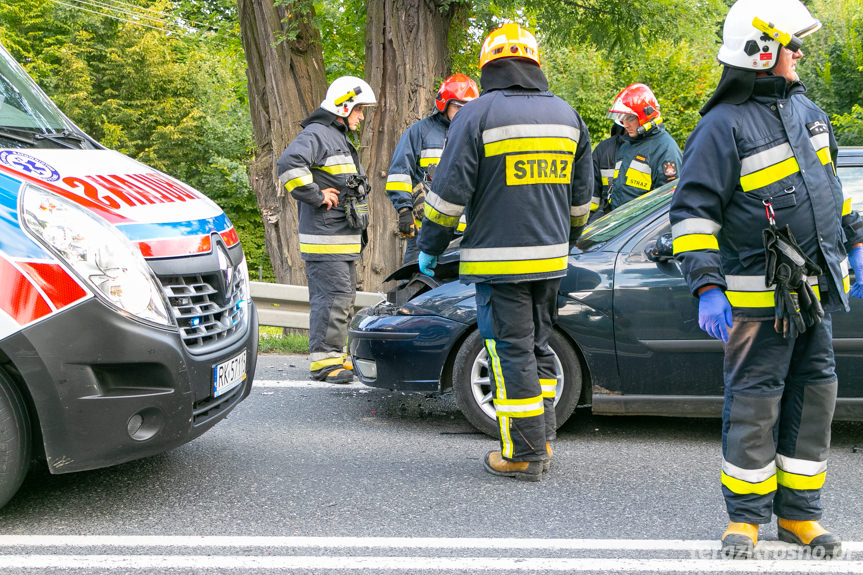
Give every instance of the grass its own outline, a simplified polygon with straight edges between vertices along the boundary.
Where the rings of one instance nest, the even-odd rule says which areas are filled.
[[[259,326],[259,353],[294,354],[308,354],[308,336],[303,334],[284,334],[282,328],[269,326]]]

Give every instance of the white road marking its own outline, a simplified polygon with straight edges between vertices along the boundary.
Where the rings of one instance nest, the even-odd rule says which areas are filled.
[[[498,538],[372,537],[315,537],[293,536],[110,536],[0,535],[0,548],[22,546],[73,547],[117,547],[234,548],[238,547],[295,549],[305,548],[360,549],[438,549],[543,550],[575,551],[584,550],[637,551],[702,551],[706,552],[720,550],[719,540],[608,539]],[[796,546],[777,541],[761,541],[757,547],[759,552],[785,552],[796,550]],[[845,540],[842,544],[845,554],[863,553],[863,542]]]
[[[449,572],[462,571],[500,571],[504,572],[537,571],[635,573],[673,573],[694,571],[713,573],[800,573],[863,574],[863,562],[827,561],[739,561],[717,560],[554,558],[444,557],[359,557],[337,556],[251,556],[91,555],[0,555],[0,568],[60,568],[69,570],[115,569],[119,570],[154,569],[185,569],[252,570],[325,569],[390,571],[407,572],[420,570]]]
[[[367,386],[357,381],[349,384],[335,384],[311,380],[298,381],[284,380],[261,380],[255,379],[253,382],[253,388],[312,388],[346,389],[372,389]]]

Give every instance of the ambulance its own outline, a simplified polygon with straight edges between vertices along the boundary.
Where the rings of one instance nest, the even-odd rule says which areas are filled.
[[[192,440],[226,417],[250,392],[256,364],[258,324],[250,293],[248,268],[235,228],[219,207],[200,192],[171,177],[102,146],[74,125],[37,86],[5,49],[0,46],[0,507],[8,501],[22,485],[32,461],[44,460],[51,473],[66,473],[109,466],[163,452]]]

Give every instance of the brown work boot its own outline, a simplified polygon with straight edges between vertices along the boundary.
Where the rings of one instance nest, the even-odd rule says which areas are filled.
[[[546,449],[548,458],[542,462],[542,472],[546,472],[550,469],[551,459],[553,455],[553,450],[549,442],[546,442]]]
[[[811,551],[813,558],[829,558],[841,553],[841,538],[823,528],[818,521],[811,520],[805,521],[789,520],[778,518],[778,532],[779,540],[789,543],[800,545]]]
[[[759,526],[755,524],[742,523],[730,521],[726,531],[721,537],[722,545],[721,552],[723,557],[731,559],[748,559],[752,558],[757,541]]]
[[[484,467],[490,474],[506,477],[510,477],[524,481],[540,481],[542,478],[542,468],[543,462],[539,461],[534,461],[514,462],[503,459],[502,455],[500,451],[489,451],[484,458]]]

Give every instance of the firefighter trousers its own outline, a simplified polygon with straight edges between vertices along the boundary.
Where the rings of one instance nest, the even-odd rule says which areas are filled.
[[[308,283],[310,308],[309,329],[310,371],[313,376],[323,374],[342,366],[345,357],[348,323],[356,292],[356,261],[304,261]]]
[[[500,434],[502,457],[512,461],[538,461],[547,459],[546,442],[554,439],[556,432],[554,405],[557,382],[556,362],[549,341],[557,314],[557,294],[561,279],[553,279],[514,283],[476,283],[476,295],[479,330],[484,340],[489,359],[489,370],[493,386],[493,394]]]
[[[722,427],[722,488],[730,521],[754,524],[769,523],[774,512],[778,517],[793,520],[816,520],[821,518],[821,491],[825,478],[832,420],[837,392],[837,381],[832,341],[832,319],[828,313],[819,324],[810,327],[802,334],[786,339],[775,332],[772,321],[736,321],[730,332],[724,360],[725,392]]]

